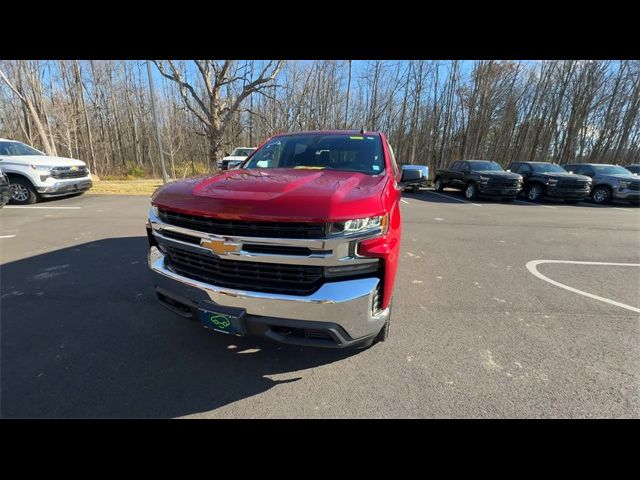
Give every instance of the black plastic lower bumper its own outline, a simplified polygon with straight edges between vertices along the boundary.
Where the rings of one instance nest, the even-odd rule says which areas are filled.
[[[588,197],[590,193],[589,189],[582,190],[554,188],[547,188],[545,192],[545,196],[554,198],[572,200],[582,200]]]
[[[478,189],[478,192],[482,195],[488,196],[503,197],[516,197],[521,190],[520,188],[515,188],[507,187],[509,188],[489,187],[485,186],[484,188],[481,184]]]
[[[340,326],[334,323],[296,320],[252,315],[247,314],[244,318],[244,324],[248,335],[264,336],[277,342],[302,346],[332,348],[343,348],[360,345],[372,339],[375,335],[370,337],[354,339]],[[160,287],[156,287],[156,293],[162,305],[181,316],[198,321],[198,304],[189,299],[180,296]]]

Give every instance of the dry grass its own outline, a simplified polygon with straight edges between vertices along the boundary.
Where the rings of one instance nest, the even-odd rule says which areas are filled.
[[[90,194],[102,194],[125,195],[137,195],[150,196],[158,187],[162,186],[162,179],[136,179],[134,180],[106,180],[94,181],[93,186],[87,193]]]

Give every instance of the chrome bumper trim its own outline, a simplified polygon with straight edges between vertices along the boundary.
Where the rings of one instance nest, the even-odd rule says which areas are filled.
[[[242,245],[250,245],[288,247],[302,247],[310,249],[312,255],[287,255],[267,253],[255,253],[246,251],[242,248],[236,252],[230,252],[220,257],[224,259],[270,263],[299,264],[321,266],[345,266],[351,264],[377,263],[379,260],[375,258],[358,256],[355,252],[356,248],[350,248],[351,243],[363,240],[377,235],[381,232],[373,232],[362,235],[342,236],[323,239],[300,239],[274,238],[216,235],[198,231],[165,223],[151,209],[149,213],[149,222],[153,235],[163,243],[172,244],[199,253],[212,254],[210,250],[199,245],[167,237],[162,232],[170,232],[188,236],[198,240],[204,240],[219,239]]]
[[[337,323],[354,339],[368,337],[376,333],[381,329],[389,314],[388,309],[372,314],[372,304],[379,281],[376,277],[326,283],[313,294],[306,296],[283,295],[232,289],[208,284],[176,274],[165,266],[165,255],[156,247],[151,247],[148,262],[154,276],[154,284],[196,302],[206,299],[220,305],[244,308],[248,314],[287,319]]]

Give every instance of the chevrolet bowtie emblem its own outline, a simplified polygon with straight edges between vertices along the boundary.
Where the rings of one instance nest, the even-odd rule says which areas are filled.
[[[220,255],[226,255],[231,252],[239,252],[241,249],[241,244],[237,243],[228,243],[223,239],[201,239],[200,246],[210,249],[214,253]]]
[[[73,166],[69,169],[72,171],[77,171],[78,169],[78,167],[77,166]]]

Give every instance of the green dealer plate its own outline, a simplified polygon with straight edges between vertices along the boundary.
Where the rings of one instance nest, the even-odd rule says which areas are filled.
[[[200,321],[204,327],[223,333],[239,336],[242,336],[246,334],[244,323],[244,317],[246,313],[245,309],[220,306],[207,302],[199,306],[199,313]]]

